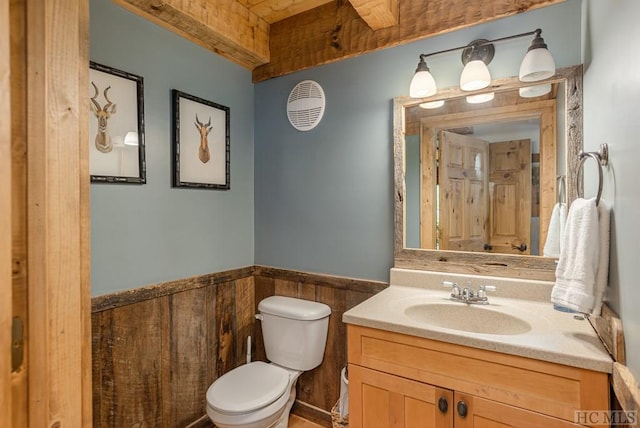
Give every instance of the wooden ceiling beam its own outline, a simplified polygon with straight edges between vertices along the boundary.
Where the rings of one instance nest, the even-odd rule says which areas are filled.
[[[266,22],[270,24],[300,13],[302,13],[314,8],[335,0],[237,0],[246,6],[250,11],[263,18]]]
[[[399,3],[399,20],[397,25],[375,31],[368,26],[350,3],[343,1],[335,1],[272,24],[270,28],[270,43],[271,59],[269,63],[259,66],[253,70],[253,81],[258,82],[323,64],[329,63],[374,51],[407,43],[538,8],[562,2],[566,0],[504,0],[482,1],[454,0],[404,0]]]
[[[398,24],[399,4],[399,0],[350,0],[350,2],[359,15],[373,31],[397,25]]]
[[[153,22],[250,70],[262,64],[268,63],[270,59],[269,46],[269,24],[242,4],[235,0],[113,0],[114,2],[139,15]]]

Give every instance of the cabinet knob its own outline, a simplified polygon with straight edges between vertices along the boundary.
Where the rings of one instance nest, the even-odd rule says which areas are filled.
[[[463,401],[462,400],[457,402],[457,411],[460,417],[464,418],[466,417],[468,412],[468,408],[467,404]]]
[[[442,413],[446,414],[448,410],[448,402],[446,398],[445,397],[441,397],[438,402],[438,407],[441,413]]]

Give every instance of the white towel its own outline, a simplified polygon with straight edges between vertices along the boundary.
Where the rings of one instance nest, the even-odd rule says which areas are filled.
[[[609,241],[609,207],[602,199],[598,208],[594,199],[579,199],[575,200],[571,205],[568,215],[563,243],[563,247],[556,271],[556,282],[551,294],[551,301],[557,305],[587,314],[599,315],[608,275]]]
[[[567,208],[565,203],[556,203],[553,209],[545,243],[543,250],[543,256],[559,258],[562,250],[567,213]]]
[[[608,285],[609,261],[610,235],[610,216],[611,208],[606,201],[601,198],[598,205],[599,230],[600,240],[600,252],[595,285],[595,301],[592,315],[596,316],[600,315],[606,289]]]

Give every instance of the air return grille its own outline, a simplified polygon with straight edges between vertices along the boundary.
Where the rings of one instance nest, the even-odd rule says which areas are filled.
[[[310,80],[306,80],[297,84],[290,93],[287,104],[287,116],[289,121],[294,128],[300,131],[308,131],[316,127],[322,119],[325,108],[325,97],[323,89],[317,82]]]

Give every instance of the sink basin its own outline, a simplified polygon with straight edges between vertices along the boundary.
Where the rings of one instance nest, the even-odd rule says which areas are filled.
[[[444,304],[429,303],[414,305],[405,309],[405,315],[416,321],[438,327],[474,333],[502,335],[513,335],[524,334],[531,330],[531,324],[515,316],[487,308],[483,306],[477,306],[458,303]]]

